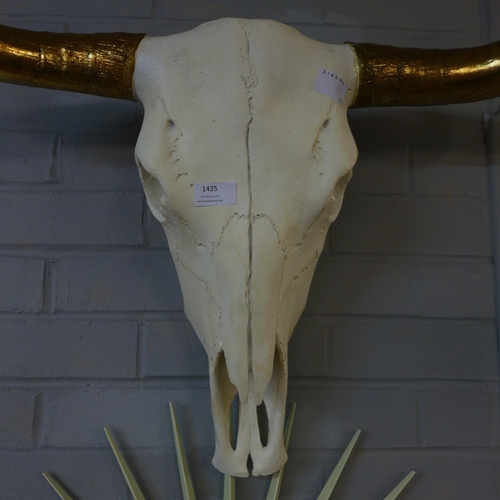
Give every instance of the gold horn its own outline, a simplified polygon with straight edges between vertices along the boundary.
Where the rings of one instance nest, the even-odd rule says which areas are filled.
[[[419,106],[464,103],[494,98],[500,96],[500,41],[485,46],[463,49],[450,49],[446,50],[403,48],[370,44],[349,44],[354,50],[358,59],[359,71],[359,82],[357,92],[351,107],[400,106]]]
[[[135,100],[132,87],[132,79],[135,62],[135,52],[144,34],[113,33],[83,34],[38,32],[8,27],[0,25],[0,81],[9,83],[92,94],[107,97]]]

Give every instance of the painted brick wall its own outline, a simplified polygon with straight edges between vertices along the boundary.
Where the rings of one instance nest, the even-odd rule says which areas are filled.
[[[361,154],[339,218],[330,233],[314,279],[306,310],[291,341],[289,400],[299,403],[282,497],[288,500],[313,500],[355,428],[365,431],[335,498],[359,500],[382,498],[407,471],[414,468],[419,474],[401,498],[408,500],[500,500],[499,409],[495,258],[500,251],[496,194],[500,194],[500,122],[495,115],[500,100],[490,102],[423,109],[351,110],[349,120]],[[1,84],[0,109],[0,500],[56,499],[40,472],[53,471],[80,499],[129,499],[101,428],[109,425],[128,454],[149,499],[181,499],[167,405],[170,400],[177,402],[199,499],[213,499],[221,497],[222,477],[211,465],[213,438],[205,354],[184,315],[179,285],[162,231],[147,210],[132,152],[141,121],[141,108],[134,103]],[[494,0],[392,0],[339,2],[334,0],[214,1],[125,0],[121,1],[3,0],[0,6],[0,23],[31,29],[84,32],[121,30],[155,35],[179,33],[208,20],[226,16],[265,17],[291,24],[308,36],[331,44],[352,41],[441,48],[477,45],[500,37],[500,9]],[[237,480],[238,499],[264,499],[268,478]],[[489,130],[485,135],[485,113],[490,113]]]

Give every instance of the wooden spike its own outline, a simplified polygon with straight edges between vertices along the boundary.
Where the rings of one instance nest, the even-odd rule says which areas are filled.
[[[120,451],[116,442],[110,431],[107,427],[104,427],[104,431],[107,437],[115,456],[124,477],[128,487],[132,495],[134,500],[146,500],[138,485],[128,465]]]
[[[223,500],[234,500],[236,499],[235,494],[235,479],[232,475],[225,474],[224,477],[224,483]]]
[[[232,475],[224,474],[223,500],[236,500],[235,491],[235,479]],[[237,415],[236,399],[231,405],[228,415],[228,427],[231,444],[234,446],[237,438],[234,434],[234,419]]]
[[[69,495],[60,483],[56,480],[54,476],[53,476],[48,473],[45,472],[41,474],[43,475],[43,476],[49,483],[59,496],[62,500],[75,500],[74,498]]]
[[[184,500],[196,500],[193,486],[191,476],[190,474],[184,447],[180,433],[173,403],[171,401],[169,404],[173,431],[180,476]]]
[[[360,434],[361,430],[358,429],[355,433],[348,446],[341,457],[338,463],[317,499],[318,500],[329,500],[329,499],[340,476]]]
[[[396,487],[389,495],[384,498],[384,500],[395,500],[410,481],[413,477],[415,475],[415,471],[411,471]]]
[[[280,470],[274,473],[272,477],[268,493],[266,500],[278,500],[279,495],[283,479],[285,465]],[[296,403],[293,403],[292,407],[289,414],[285,428],[284,435],[284,441],[285,449],[288,450],[288,448],[291,432],[296,409]]]

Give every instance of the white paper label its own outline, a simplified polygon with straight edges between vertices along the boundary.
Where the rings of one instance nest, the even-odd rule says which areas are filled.
[[[347,89],[345,82],[336,74],[325,69],[319,69],[317,77],[314,86],[314,90],[329,96],[343,106],[344,104],[344,99]]]
[[[196,207],[203,206],[226,205],[236,205],[236,182],[212,182],[208,183],[194,183],[194,203]]]

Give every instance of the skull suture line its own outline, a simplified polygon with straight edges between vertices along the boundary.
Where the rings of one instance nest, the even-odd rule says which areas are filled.
[[[292,29],[276,22],[227,19],[206,24],[185,34],[159,38],[122,34],[102,35],[40,34],[0,26],[0,77],[1,81],[141,100],[146,114],[135,152],[147,199],[154,215],[164,226],[181,284],[187,314],[208,354],[216,440],[215,467],[235,476],[248,476],[247,459],[251,455],[254,475],[274,473],[287,458],[282,441],[287,382],[287,342],[304,307],[311,279],[330,223],[336,218],[357,152],[346,119],[347,106],[421,105],[469,102],[499,95],[500,44],[476,48],[447,51],[393,48],[370,45],[328,45],[310,40]],[[196,182],[237,182],[237,204],[197,208],[193,202],[193,186]],[[316,76],[322,67],[342,78],[347,88],[343,106],[313,88]],[[238,393],[240,410],[237,444],[232,448],[227,427],[229,407]],[[256,414],[264,404],[269,430],[263,444]]]

